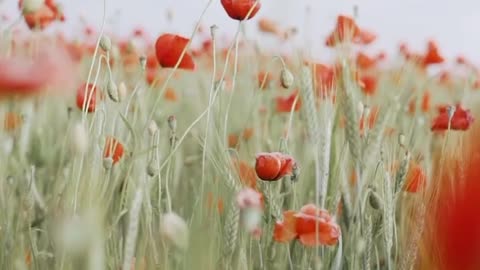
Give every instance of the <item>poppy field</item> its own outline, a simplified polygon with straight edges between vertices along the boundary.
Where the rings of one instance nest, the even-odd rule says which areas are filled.
[[[331,24],[323,45],[334,55],[332,61],[317,61],[305,50],[293,48],[288,54],[258,47],[262,35],[288,44],[299,32],[295,27],[285,27],[270,18],[259,0],[209,0],[190,36],[169,32],[151,34],[139,27],[123,38],[105,30],[105,22],[96,28],[86,27],[79,40],[48,31],[50,27],[70,19],[56,0],[18,0],[18,20],[2,19],[0,46],[0,269],[111,269],[134,270],[161,269],[441,269],[480,269],[480,128],[477,123],[480,100],[480,69],[463,55],[451,60],[443,55],[441,45],[432,39],[426,41],[423,50],[414,50],[403,42],[395,54],[366,50],[378,39],[376,32],[357,23],[356,14],[339,14]],[[201,19],[212,5],[221,6],[225,16],[239,25],[228,41],[220,37],[221,25],[201,25]],[[259,41],[245,35],[245,25],[259,30]]]

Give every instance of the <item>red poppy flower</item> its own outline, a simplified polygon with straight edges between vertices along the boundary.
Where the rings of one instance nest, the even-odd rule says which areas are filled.
[[[328,37],[326,41],[326,46],[332,47],[337,45],[337,43],[341,43],[347,41],[351,41],[360,34],[360,29],[355,22],[353,18],[341,15],[337,17],[336,25],[332,33]]]
[[[258,22],[258,27],[261,32],[266,33],[272,34],[277,36],[281,36],[283,32],[277,23],[272,20],[265,18],[261,18]]]
[[[314,204],[309,204],[302,207],[299,213],[295,215],[297,221],[296,224],[296,231],[302,244],[306,246],[329,245],[336,245],[341,233],[340,227],[332,219],[327,210],[317,208]]]
[[[31,29],[39,28],[38,29],[42,30],[56,20],[64,21],[65,19],[63,14],[59,9],[56,3],[52,0],[46,0],[42,6],[36,11],[24,14],[23,16],[28,27]],[[19,8],[23,8],[23,0],[19,0]]]
[[[426,90],[423,95],[422,100],[421,107],[422,111],[426,113],[426,112],[430,111],[431,105],[431,96],[430,91]]]
[[[301,101],[299,98],[297,101],[294,108],[294,102],[298,95],[298,90],[286,97],[276,97],[276,108],[277,112],[282,113],[290,113],[293,107],[294,112],[295,111],[299,111],[301,107]]]
[[[377,37],[374,33],[367,30],[361,29],[358,33],[354,38],[353,42],[358,44],[367,45],[372,43]]]
[[[221,0],[221,4],[227,13],[230,18],[241,21],[241,20],[250,19],[254,17],[257,13],[261,7],[260,1],[254,0]]]
[[[428,43],[427,47],[427,51],[423,59],[423,64],[426,66],[433,64],[437,64],[442,63],[444,62],[444,58],[439,52],[439,50],[437,44],[433,41],[430,40]]]
[[[365,54],[366,53],[359,52],[357,55],[356,59],[356,63],[359,68],[363,69],[367,69],[375,67],[376,63],[377,63],[377,59],[371,57]]]
[[[83,110],[85,103],[85,108],[87,112],[94,112],[96,108],[97,88],[98,87],[93,87],[93,84],[88,84],[87,89],[85,89],[86,87],[86,83],[83,83],[77,90],[76,103],[78,109]]]
[[[313,74],[315,74],[315,88],[318,95],[323,98],[329,97],[332,95],[331,91],[336,82],[335,79],[335,71],[332,67],[322,64],[314,64],[313,69]]]
[[[170,34],[164,34],[157,38],[155,45],[156,56],[159,63],[162,67],[167,68],[171,68],[175,67],[178,61],[180,61],[178,68],[188,70],[195,70],[195,64],[191,55],[186,52],[180,60],[180,58],[184,49],[188,46],[189,39],[183,37],[178,35]]]
[[[104,151],[104,158],[112,158],[113,162],[113,164],[117,163],[123,156],[124,152],[124,148],[122,144],[116,139],[114,137],[108,136],[106,140]]]
[[[377,87],[377,78],[371,75],[365,75],[360,78],[360,82],[362,83],[362,89],[365,94],[370,96],[375,94]]]
[[[276,181],[288,175],[292,174],[295,164],[295,160],[291,156],[278,152],[273,152],[271,153],[260,153],[256,155],[256,160],[255,169],[258,177],[263,180],[268,181]]]
[[[473,115],[471,113],[469,109],[463,109],[459,103],[456,107],[451,120],[449,118],[448,111],[447,107],[443,107],[439,109],[439,114],[434,120],[431,129],[433,131],[441,131],[449,129],[449,120],[450,120],[450,130],[467,130],[471,125],[474,121]]]
[[[274,232],[273,237],[276,242],[282,243],[286,243],[291,241],[297,237],[296,228],[296,220],[295,216],[296,212],[292,210],[288,210],[290,211],[285,211],[283,214],[283,220],[281,221],[277,221],[274,226]]]
[[[419,164],[412,162],[411,162],[407,173],[405,187],[404,186],[405,191],[412,193],[415,193],[420,191],[425,187],[426,183],[426,175],[423,169]]]
[[[239,176],[240,180],[242,184],[248,187],[255,189],[256,187],[256,181],[257,181],[256,177],[256,173],[254,168],[246,162],[241,160],[235,159],[233,159],[233,165]]]
[[[43,49],[37,55],[28,58],[15,55],[8,58],[4,58],[0,57],[0,97],[11,96],[25,97],[39,93],[43,90],[52,89],[68,89],[74,81],[74,66],[69,56],[66,51],[59,47],[45,50]]]
[[[338,243],[341,232],[339,225],[334,222],[329,213],[325,210],[317,208],[314,204],[307,204],[297,213],[290,210],[283,213],[283,221],[277,221],[275,225],[273,237],[276,242],[285,243],[295,239],[297,239],[304,245],[308,247],[313,247],[319,245],[334,245]]]

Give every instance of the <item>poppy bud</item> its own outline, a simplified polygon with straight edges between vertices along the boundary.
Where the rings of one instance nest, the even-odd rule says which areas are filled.
[[[155,121],[153,120],[151,120],[148,127],[148,132],[150,136],[154,136],[157,131],[158,131],[158,127]]]
[[[110,51],[112,46],[111,39],[107,36],[103,35],[100,40],[100,46],[105,52],[109,52]]]
[[[156,159],[152,159],[147,166],[147,174],[151,177],[153,177],[158,174],[157,160]]]
[[[107,84],[107,93],[110,99],[115,102],[119,102],[120,100],[119,95],[118,88],[114,81],[111,79],[110,79]]]
[[[284,68],[283,68],[280,75],[281,81],[282,88],[283,87],[287,89],[291,87],[293,85],[294,81],[294,77],[293,75],[288,69]]]
[[[45,1],[43,0],[24,0],[21,4],[20,9],[21,7],[22,14],[26,15],[24,14],[34,13],[43,7]]]
[[[210,28],[210,33],[213,41],[215,39],[216,33],[217,32],[219,27],[218,26],[214,24],[214,26],[213,24]]]
[[[288,175],[292,175],[295,164],[293,157],[282,153],[276,152],[271,153],[263,153],[257,154],[256,159],[255,169],[258,177],[263,180],[268,181],[276,181]]]
[[[174,115],[172,115],[168,117],[168,123],[169,127],[173,133],[174,132],[176,131],[177,123],[176,119]]]
[[[398,141],[398,142],[401,147],[405,147],[405,141],[406,139],[404,134],[403,133],[399,134]]]
[[[178,248],[182,249],[186,249],[188,245],[188,228],[186,223],[181,217],[174,213],[170,212],[162,216],[160,230],[161,235],[167,240]]]

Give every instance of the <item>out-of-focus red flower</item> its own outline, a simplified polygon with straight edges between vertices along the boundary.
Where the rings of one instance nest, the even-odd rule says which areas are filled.
[[[313,65],[313,73],[315,77],[314,84],[316,91],[318,96],[325,98],[329,97],[333,95],[332,90],[336,83],[335,79],[336,77],[335,71],[332,67],[322,64],[318,63]]]
[[[298,95],[298,90],[286,97],[281,97],[283,96],[276,97],[276,111],[280,113],[290,113],[293,107],[293,111],[299,111],[301,107],[301,101],[299,98],[297,101],[294,107],[295,98],[296,99]]]
[[[423,269],[437,269],[441,270],[462,269],[470,270],[479,269],[480,265],[480,220],[480,180],[480,156],[478,150],[480,146],[478,138],[480,134],[480,129],[476,125],[462,142],[449,153],[439,152],[438,160],[434,166],[432,179],[435,179],[436,193],[436,198],[427,205],[427,220],[424,238],[425,253],[422,257]]]
[[[421,108],[424,113],[429,112],[431,108],[431,94],[429,90],[426,90],[422,98]]]
[[[439,52],[438,46],[437,45],[434,41],[430,40],[427,45],[427,51],[424,56],[423,60],[423,64],[426,66],[434,64],[444,63],[444,58]]]
[[[0,56],[0,97],[12,96],[23,97],[27,97],[32,95],[39,94],[47,90],[61,90],[65,93],[65,89],[70,89],[76,81],[75,72],[75,66],[71,58],[65,50],[59,47],[54,47],[47,49],[43,49],[37,54],[28,58],[17,55],[5,58]]]
[[[377,59],[369,56],[364,53],[360,52],[359,52],[356,57],[356,63],[359,68],[364,69],[369,69],[375,67],[377,62]]]
[[[120,160],[123,156],[124,152],[124,148],[122,144],[115,138],[110,136],[108,136],[106,140],[104,151],[103,156],[104,154],[104,158],[112,158],[114,164],[120,161]]]
[[[187,51],[180,60],[182,53],[189,43],[189,39],[185,38],[181,36],[167,33],[162,35],[157,39],[155,44],[156,56],[159,63],[162,67],[167,68],[171,68],[175,67],[178,61],[180,61],[178,68],[188,70],[195,70],[195,65],[192,57]]]
[[[467,130],[471,125],[474,121],[474,118],[469,109],[465,109],[459,104],[457,104],[451,117],[451,119],[449,119],[449,107],[443,107],[439,109],[439,114],[433,121],[431,129],[433,131],[443,131],[449,129],[449,122],[450,120],[450,130]]]
[[[337,41],[341,43],[347,41],[352,41],[355,37],[359,35],[360,29],[355,22],[353,18],[343,15],[338,15],[335,27],[331,34],[327,37],[326,44],[328,46],[333,46],[337,45]]]
[[[365,94],[371,96],[375,94],[376,93],[377,85],[377,79],[375,76],[371,75],[363,75],[360,79],[363,85],[362,84],[362,89]]]
[[[278,152],[273,152],[271,153],[260,153],[256,155],[256,161],[255,168],[257,176],[262,180],[267,181],[276,181],[284,177],[292,174],[295,164],[294,158],[289,155]]]
[[[229,17],[235,20],[239,20],[239,21],[247,19],[247,20],[253,18],[258,12],[261,7],[260,1],[254,0],[221,0],[222,5]],[[248,19],[247,17],[248,14]]]
[[[283,214],[283,220],[281,221],[277,221],[274,226],[274,228],[273,237],[276,242],[282,243],[286,243],[291,241],[297,237],[296,228],[296,220],[295,216],[296,212],[292,210],[288,210],[290,211],[285,211]]]
[[[416,193],[423,190],[425,188],[426,184],[426,180],[427,178],[424,170],[420,165],[415,162],[411,162],[409,166],[406,178],[405,186],[404,187],[405,191],[412,193]]]
[[[258,84],[260,89],[264,90],[269,88],[272,83],[273,79],[272,74],[267,72],[261,71],[260,71],[257,76]]]
[[[276,35],[274,36],[279,36],[279,37],[283,35],[283,31],[282,30],[277,23],[270,19],[266,18],[260,18],[258,22],[258,28],[261,32]]]
[[[233,165],[239,176],[240,180],[242,184],[248,187],[255,189],[256,187],[256,180],[257,182],[255,168],[250,165],[246,162],[241,160],[235,159],[233,159]]]
[[[361,29],[357,35],[354,38],[353,42],[359,44],[366,45],[370,44],[374,41],[376,40],[377,36],[372,32],[367,30]]]
[[[45,0],[43,5],[37,10],[32,12],[24,13],[23,16],[25,21],[27,25],[30,29],[38,29],[43,30],[53,22],[57,20],[64,21],[65,19],[64,15],[53,0]],[[24,0],[19,0],[19,8],[22,9]]]
[[[95,88],[93,84],[89,84],[83,83],[77,90],[76,102],[77,108],[78,108],[82,111],[85,105],[85,111],[86,111],[90,113],[95,111],[96,110],[97,100],[97,96],[98,92],[96,86]]]
[[[289,211],[284,212],[283,217],[284,215],[283,221],[277,221],[274,228],[274,233],[273,237],[276,242],[285,243],[297,238],[302,244],[308,247],[314,247],[320,245],[334,245],[338,243],[341,232],[339,225],[334,222],[329,213],[325,210],[317,208],[314,204],[307,204],[301,208],[299,212]]]

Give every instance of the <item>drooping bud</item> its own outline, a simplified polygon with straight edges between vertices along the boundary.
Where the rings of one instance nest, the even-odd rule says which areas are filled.
[[[398,138],[398,142],[401,147],[405,147],[405,141],[406,139],[404,134],[402,133],[400,133]]]
[[[157,164],[157,160],[154,158],[148,163],[147,168],[147,173],[150,177],[154,177],[154,176],[158,175],[159,172]]]
[[[100,46],[105,52],[109,52],[111,50],[112,46],[111,40],[108,36],[104,35],[103,34],[100,40]]]
[[[282,87],[288,89],[293,85],[294,81],[294,77],[292,73],[286,68],[283,68],[280,75],[281,83]]]
[[[168,117],[168,123],[169,127],[173,133],[174,132],[175,132],[177,127],[177,123],[176,118],[174,115],[172,115]]]
[[[113,159],[111,157],[107,157],[103,159],[103,166],[105,170],[110,170],[112,168],[114,160],[113,162]]]
[[[110,79],[107,84],[106,90],[107,88],[107,93],[110,99],[115,102],[119,102],[120,101],[118,88],[113,79]]]
[[[141,69],[144,70],[146,69],[147,58],[146,57],[142,55],[142,56],[139,57],[139,61]]]

